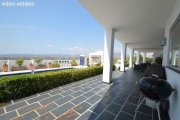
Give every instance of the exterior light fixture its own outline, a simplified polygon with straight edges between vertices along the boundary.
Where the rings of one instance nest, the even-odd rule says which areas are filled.
[[[166,46],[167,38],[163,38],[161,41],[161,46]]]

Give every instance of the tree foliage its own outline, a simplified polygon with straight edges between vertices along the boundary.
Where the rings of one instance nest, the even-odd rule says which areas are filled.
[[[38,65],[39,64],[42,62],[42,58],[36,58],[35,61]]]
[[[75,59],[74,58],[71,62],[71,66],[77,66],[78,65]]]
[[[23,66],[22,65],[24,61],[24,59],[20,59],[22,58],[16,60],[16,64],[19,66]]]

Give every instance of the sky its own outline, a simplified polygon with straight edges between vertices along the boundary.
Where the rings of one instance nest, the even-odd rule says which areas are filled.
[[[103,50],[104,32],[104,28],[98,22],[81,4],[78,0],[11,0],[17,4],[17,2],[34,2],[34,6],[21,6],[23,7],[17,6],[3,6],[4,1],[9,2],[10,0],[0,0],[0,54],[85,54],[99,50]],[[120,52],[120,43],[115,40],[115,52]]]

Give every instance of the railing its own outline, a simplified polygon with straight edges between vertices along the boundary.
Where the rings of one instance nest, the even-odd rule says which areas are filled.
[[[69,68],[71,67],[71,63],[70,60],[40,60],[37,62],[34,60],[20,60],[22,61],[14,60],[0,60],[0,73],[3,72],[3,73],[5,72],[9,72],[26,71],[34,71],[42,69],[42,70],[45,69],[64,68]]]

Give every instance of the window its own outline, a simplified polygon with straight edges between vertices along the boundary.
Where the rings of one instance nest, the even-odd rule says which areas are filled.
[[[169,56],[170,58],[169,62],[171,63],[168,63],[172,66],[177,68],[180,69],[180,15],[177,20],[171,29],[171,37],[170,48],[170,52]]]

